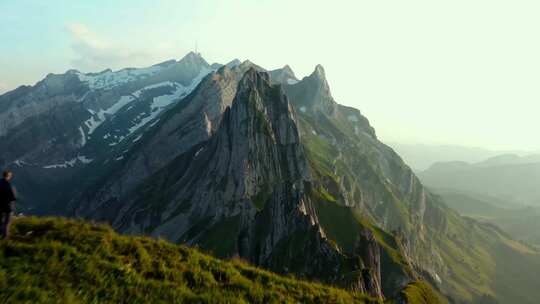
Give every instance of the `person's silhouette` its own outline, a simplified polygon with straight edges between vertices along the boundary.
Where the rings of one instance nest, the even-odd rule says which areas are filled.
[[[14,190],[10,182],[13,176],[12,172],[8,170],[3,172],[2,178],[3,177],[0,181],[0,219],[1,227],[0,231],[2,239],[7,239],[9,235],[9,227],[11,219],[13,209],[12,205],[16,199]]]

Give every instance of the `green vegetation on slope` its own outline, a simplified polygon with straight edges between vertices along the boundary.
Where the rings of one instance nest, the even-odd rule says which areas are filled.
[[[67,219],[26,217],[14,220],[12,239],[0,242],[0,303],[37,303],[41,302],[74,303],[154,303],[159,302],[176,303],[378,303],[362,295],[334,288],[284,277],[252,267],[238,260],[222,261],[190,248],[144,237],[130,237],[117,235],[109,226],[96,225]]]
[[[352,253],[360,231],[365,230],[370,230],[381,250],[381,272],[384,277],[405,277],[412,275],[410,266],[401,254],[398,243],[394,236],[385,232],[371,223],[370,221],[361,215],[358,209],[340,205],[328,193],[323,191],[313,190],[312,195],[321,225],[325,230],[327,237],[343,250],[343,252]],[[395,286],[391,280],[381,282],[384,294],[389,294]],[[345,277],[350,270],[344,269]]]
[[[439,304],[447,303],[441,296],[434,292],[432,288],[426,283],[421,281],[417,281],[409,284],[400,294],[401,298],[407,303],[428,304]]]

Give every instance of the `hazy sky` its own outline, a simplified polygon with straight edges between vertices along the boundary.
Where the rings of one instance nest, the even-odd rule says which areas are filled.
[[[62,73],[73,67],[85,72],[130,66],[145,66],[172,58],[180,58],[198,44],[198,49],[209,62],[225,62],[234,58],[247,59],[269,69],[289,64],[300,78],[309,74],[319,62],[324,66],[335,99],[341,103],[359,108],[370,120],[383,140],[413,143],[470,145],[494,149],[521,149],[540,150],[540,1],[455,0],[451,1],[426,0],[328,1],[134,1],[53,1],[0,0],[0,93],[24,84],[33,84],[50,72]]]

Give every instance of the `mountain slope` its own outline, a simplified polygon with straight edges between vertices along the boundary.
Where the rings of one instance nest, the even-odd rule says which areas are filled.
[[[330,287],[283,277],[250,266],[238,260],[228,262],[219,260],[193,249],[147,238],[120,237],[108,227],[61,219],[47,218],[20,218],[14,221],[12,240],[0,242],[0,301],[8,303],[95,303],[117,303],[121,302],[136,303],[162,302],[175,303],[377,303],[378,301],[365,296]]]
[[[149,125],[159,119],[162,113],[191,92],[205,75],[211,72],[211,68],[199,54],[190,53],[179,61],[173,60],[145,68],[130,68],[117,71],[106,70],[102,72],[84,74],[78,71],[71,70],[59,75],[50,74],[34,86],[24,86],[0,96],[0,140],[3,144],[0,148],[0,167],[9,166],[20,178],[19,191],[22,195],[21,199],[29,209],[25,210],[36,213],[59,212],[52,204],[61,198],[60,194],[66,194],[56,187],[61,183],[69,187],[79,185],[84,176],[79,173],[93,161],[118,152],[119,145],[134,142]]]

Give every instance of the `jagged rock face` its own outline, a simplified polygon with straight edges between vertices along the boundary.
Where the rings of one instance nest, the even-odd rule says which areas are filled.
[[[314,72],[297,84],[286,86],[285,90],[301,119],[301,131],[304,136],[304,142],[308,147],[315,142],[330,146],[335,156],[331,164],[334,180],[328,180],[325,176],[321,178],[323,184],[331,192],[342,199],[345,205],[362,208],[384,228],[389,230],[404,229],[409,230],[411,225],[421,229],[430,195],[423,187],[414,174],[394,151],[377,140],[375,133],[369,122],[358,110],[337,104],[332,97],[322,67],[318,66]],[[403,203],[407,207],[401,211]]]
[[[128,147],[126,153],[120,156],[122,158],[105,179],[99,181],[98,188],[92,187],[72,200],[70,204],[72,210],[81,215],[91,214],[93,209],[99,208],[101,205],[120,200],[146,178],[155,173],[174,159],[192,148],[209,139],[219,126],[225,109],[231,106],[239,81],[246,70],[252,67],[259,68],[248,62],[232,67],[224,66],[218,71],[206,77],[192,94],[169,111],[162,118],[143,139],[133,147]],[[113,157],[113,161],[119,159]]]
[[[344,261],[344,256],[331,245],[326,238],[319,224],[316,211],[311,199],[306,193],[310,186],[309,182],[302,185],[292,185],[285,183],[274,188],[270,197],[265,203],[264,208],[257,213],[255,220],[245,235],[241,235],[241,244],[247,243],[247,248],[242,248],[240,255],[246,258],[255,264],[260,265],[278,272],[286,273],[293,272],[309,278],[320,278],[326,281],[336,281]]]
[[[339,105],[333,100],[322,68],[318,66],[313,73],[298,83],[284,87],[298,115],[303,143],[306,147],[310,162],[315,169],[315,185],[326,190],[341,204],[359,212],[387,231],[394,231],[400,238],[399,250],[410,263],[427,270],[434,277],[445,270],[445,265],[440,255],[429,240],[431,231],[445,231],[446,223],[442,206],[421,184],[414,174],[394,151],[377,140],[375,133],[369,122],[358,110]],[[392,275],[385,273],[381,282],[364,282],[374,288],[384,285],[386,290],[391,290],[407,284],[407,275],[389,280]]]
[[[379,297],[382,293],[381,275],[380,248],[374,237],[372,232],[370,230],[364,229],[358,236],[355,246],[355,252],[361,259],[362,265],[357,268],[361,269],[361,276],[362,280],[359,280],[359,284],[358,289],[363,292],[375,297]]]
[[[324,68],[322,66],[318,65],[313,73],[307,77],[303,78],[301,82],[285,87],[286,92],[302,112],[306,112],[308,111],[312,113],[321,112],[330,115],[334,115],[337,109],[337,105],[331,95],[329,86],[326,80]]]
[[[27,119],[52,110],[57,107],[61,107],[70,102],[74,102],[85,93],[85,87],[76,76],[69,74],[59,75],[49,74],[45,79],[37,83],[34,87],[24,86],[0,96],[0,137],[5,135],[13,128],[20,125]]]
[[[296,84],[284,87],[301,120],[300,128],[303,135],[305,145],[313,147],[313,154],[317,154],[320,145],[327,146],[332,155],[326,155],[328,164],[318,164],[330,166],[333,172],[321,177],[322,185],[334,195],[342,200],[345,205],[364,209],[379,225],[389,230],[401,229],[411,224],[407,213],[412,212],[420,219],[419,224],[425,210],[425,191],[412,172],[392,150],[377,140],[375,133],[369,122],[358,110],[339,105],[333,100],[322,68],[318,66],[312,74]],[[409,210],[402,210],[402,203],[410,204]]]

